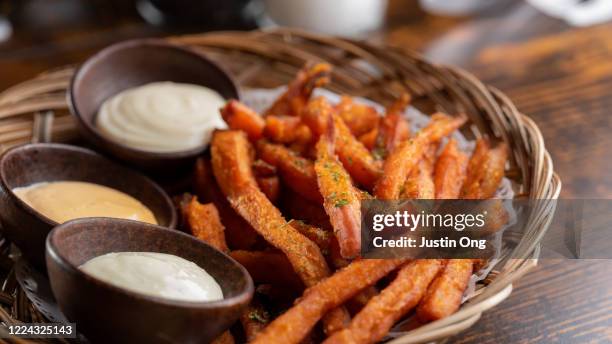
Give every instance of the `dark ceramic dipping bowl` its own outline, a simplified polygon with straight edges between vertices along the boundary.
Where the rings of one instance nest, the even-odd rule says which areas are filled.
[[[58,226],[48,235],[46,246],[46,261],[52,289],[61,309],[70,321],[76,322],[78,330],[93,342],[117,343],[208,343],[235,322],[251,300],[254,288],[251,278],[246,270],[230,257],[201,241],[184,233],[144,223],[127,220],[104,218],[89,218],[73,220]],[[83,273],[77,267],[95,257],[109,252],[158,252],[176,255],[193,262],[207,271],[220,285],[224,295],[224,300],[208,302],[175,301],[136,293],[114,286]]]
[[[238,88],[229,75],[217,65],[196,51],[158,40],[144,39],[123,42],[107,47],[90,58],[79,68],[72,80],[69,90],[69,103],[72,114],[76,117],[83,136],[99,148],[120,159],[140,168],[151,170],[185,165],[207,148],[207,144],[203,144],[199,147],[184,151],[159,153],[135,149],[108,139],[102,135],[95,125],[97,113],[103,102],[112,96],[124,90],[156,81],[168,81],[194,84],[208,87],[218,92],[226,99],[239,97]]]
[[[28,186],[35,183],[70,180],[88,182],[107,186],[126,193],[140,201],[152,211],[161,226],[175,228],[177,220],[176,211],[168,195],[153,181],[141,174],[121,166],[88,149],[64,144],[39,143],[22,145],[9,150],[0,157],[0,216],[4,234],[21,249],[24,256],[38,267],[45,267],[45,240],[47,235],[58,223],[41,214],[29,206],[13,193],[13,188]]]

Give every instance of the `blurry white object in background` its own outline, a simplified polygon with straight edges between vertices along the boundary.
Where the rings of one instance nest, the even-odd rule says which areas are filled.
[[[451,16],[459,16],[473,14],[490,8],[502,4],[508,3],[508,0],[420,0],[420,4],[423,9],[431,13],[435,14]]]
[[[347,36],[358,36],[363,33],[377,29],[383,24],[386,12],[387,0],[264,0],[266,13],[273,24],[284,26],[295,27],[332,35]]]
[[[0,43],[5,41],[9,39],[12,33],[12,27],[9,21],[5,17],[1,16],[0,17]]]
[[[612,20],[612,0],[527,0],[532,6],[550,16],[559,18],[564,20],[571,25],[578,26],[588,26],[597,24]]]

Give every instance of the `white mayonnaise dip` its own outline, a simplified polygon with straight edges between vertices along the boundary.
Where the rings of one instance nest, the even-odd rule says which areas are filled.
[[[173,152],[189,150],[210,142],[213,130],[226,128],[225,123],[222,119],[219,110],[225,103],[224,99],[218,92],[203,86],[190,84],[167,82],[155,82],[126,90],[109,98],[102,104],[96,119],[96,125],[102,134],[109,139],[133,148],[153,152]]]
[[[223,299],[223,294],[220,286],[206,271],[194,263],[175,255],[151,252],[120,252],[105,254],[94,258],[79,266],[81,270],[94,277],[121,288],[148,295],[174,300],[198,302],[205,301],[214,301]]]

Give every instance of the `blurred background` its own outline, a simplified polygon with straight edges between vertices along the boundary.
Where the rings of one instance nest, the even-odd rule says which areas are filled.
[[[298,27],[329,34],[346,36],[418,51],[435,62],[458,65],[507,94],[522,112],[530,116],[540,127],[563,184],[562,198],[612,198],[612,121],[609,112],[612,104],[612,0],[283,0],[0,0],[0,91],[48,69],[80,62],[99,49],[117,41],[140,37],[157,37],[215,30],[248,30],[279,25]],[[476,326],[452,341],[456,343],[560,342],[565,343],[612,342],[612,264],[608,261],[553,261],[547,260],[520,282],[509,299],[484,316]]]

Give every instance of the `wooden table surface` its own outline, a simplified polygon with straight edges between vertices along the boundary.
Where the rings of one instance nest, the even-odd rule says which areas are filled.
[[[420,13],[412,0],[391,0],[388,23],[385,28],[370,35],[368,39],[421,51],[432,60],[462,66],[486,82],[500,89],[513,99],[519,109],[536,121],[542,131],[557,172],[563,181],[562,198],[612,198],[612,121],[612,23],[584,28],[573,28],[558,20],[546,17],[521,2],[516,2],[483,18],[448,19]],[[550,342],[571,343],[612,342],[612,262],[604,260],[543,260],[536,269],[518,282],[511,296],[501,304],[485,314],[473,328],[452,339],[452,343],[533,343]],[[0,45],[0,90],[50,68],[80,61],[97,49],[113,42],[134,37],[157,36],[182,31],[153,28],[145,25],[132,12],[125,16],[94,16],[83,23],[73,23],[67,28],[54,30],[37,27],[17,32],[13,40]]]

